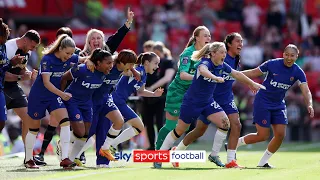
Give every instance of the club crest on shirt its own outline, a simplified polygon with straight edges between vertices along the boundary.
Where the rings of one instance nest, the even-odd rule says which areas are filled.
[[[189,60],[189,57],[184,57],[182,61],[182,64],[188,64]]]
[[[220,69],[219,74],[222,74],[223,72],[223,70],[221,70]]]
[[[293,81],[294,79],[294,77],[290,77],[290,81]]]
[[[64,63],[63,68],[66,68],[67,67],[67,63]]]

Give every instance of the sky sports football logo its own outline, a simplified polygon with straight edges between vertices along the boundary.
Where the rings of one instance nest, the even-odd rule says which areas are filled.
[[[133,150],[132,153],[126,153],[122,151],[115,154],[115,158],[119,161],[124,161],[128,162],[131,160],[136,163],[155,162],[206,162],[206,151],[190,150],[178,150],[174,151],[164,150]]]

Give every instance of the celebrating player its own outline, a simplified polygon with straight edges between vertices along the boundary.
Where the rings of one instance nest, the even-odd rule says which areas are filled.
[[[64,91],[72,94],[72,98],[69,100],[64,102],[66,106],[71,123],[71,126],[73,130],[73,133],[76,137],[69,159],[73,162],[76,156],[84,145],[87,139],[92,120],[92,103],[92,95],[97,88],[100,88],[105,78],[105,75],[109,73],[113,66],[113,61],[112,57],[110,53],[104,50],[98,49],[94,50],[92,54],[89,58],[95,65],[95,71],[91,72],[84,64],[74,67],[63,75],[61,82],[61,87],[63,91],[66,87],[67,81],[73,79],[73,80],[69,87]],[[79,165],[80,160],[76,161]]]
[[[257,133],[252,133],[238,139],[237,147],[247,144],[251,144],[264,141],[268,139],[270,135],[269,127],[272,126],[274,137],[273,137],[258,164],[258,167],[269,168],[274,167],[267,162],[271,157],[280,147],[285,136],[286,128],[288,121],[286,113],[286,107],[284,99],[286,91],[297,81],[298,81],[303,96],[309,113],[311,118],[314,116],[314,112],[312,100],[312,96],[307,83],[305,73],[295,62],[298,58],[299,52],[298,48],[294,44],[290,44],[284,49],[283,58],[274,59],[267,61],[255,69],[243,71],[243,73],[249,77],[252,78],[267,74],[262,84],[268,89],[264,90],[260,90],[257,94],[254,101],[253,122],[257,128]]]
[[[194,66],[196,62],[191,59],[191,56],[194,51],[199,50],[211,41],[211,36],[209,30],[204,26],[198,26],[194,31],[192,37],[190,37],[189,41],[185,49],[180,56],[179,68],[174,80],[171,83],[168,88],[166,99],[165,109],[166,113],[166,121],[164,126],[160,129],[156,143],[156,149],[159,150],[164,140],[168,133],[176,127],[177,122],[180,112],[180,107],[182,102],[183,96],[189,87],[192,81],[195,70]]]
[[[40,168],[35,163],[32,157],[33,149],[40,126],[40,120],[45,117],[46,109],[57,121],[58,119],[61,128],[60,135],[62,147],[62,160],[59,165],[65,168],[70,168],[76,165],[68,157],[68,153],[70,137],[70,123],[67,111],[62,100],[67,101],[73,96],[69,93],[60,90],[60,80],[65,71],[73,65],[78,63],[78,61],[83,61],[84,58],[80,58],[74,54],[75,48],[75,42],[67,35],[61,35],[53,44],[44,50],[43,54],[45,54],[41,61],[39,73],[32,87],[29,95],[28,114],[32,119],[28,120],[29,126],[29,130],[26,136],[25,149],[26,149],[25,166],[27,168],[36,169]]]
[[[230,74],[235,78],[246,84],[255,92],[264,87],[254,82],[238,71],[234,70],[224,62],[226,55],[226,51],[225,44],[221,42],[215,42],[206,45],[199,51],[194,52],[191,59],[200,60],[196,67],[197,68],[191,85],[184,97],[181,107],[181,111],[177,127],[168,134],[160,149],[161,150],[168,150],[178,138],[183,134],[193,121],[197,120],[200,114],[205,116],[209,121],[205,120],[203,123],[209,124],[211,122],[215,123],[219,129],[216,133],[217,138],[216,139],[221,142],[220,146],[216,146],[214,150],[219,150],[226,135],[229,128],[229,122],[228,118],[223,110],[213,98],[213,93],[217,84],[225,81],[221,76],[223,72]],[[161,166],[156,167],[160,168]]]

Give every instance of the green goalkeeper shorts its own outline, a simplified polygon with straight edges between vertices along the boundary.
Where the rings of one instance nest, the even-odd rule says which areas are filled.
[[[185,92],[186,94],[187,89],[178,85],[175,83],[171,83],[168,88],[167,94],[166,97],[165,108],[164,110],[169,113],[173,116],[179,117],[180,113],[180,109],[183,99]]]

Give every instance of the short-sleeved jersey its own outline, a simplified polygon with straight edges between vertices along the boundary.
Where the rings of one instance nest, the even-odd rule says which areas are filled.
[[[267,61],[259,66],[260,71],[267,74],[262,84],[266,87],[266,90],[260,89],[256,95],[256,99],[260,99],[265,101],[267,106],[274,107],[284,106],[284,100],[285,94],[290,87],[297,81],[301,83],[307,83],[305,74],[301,68],[297,64],[293,64],[292,68],[284,65],[284,58],[279,59],[274,59]]]
[[[8,59],[12,59],[15,55],[20,54],[18,55],[23,56],[25,57],[24,61],[20,64],[16,65],[17,66],[11,67],[13,68],[8,71],[14,74],[20,74],[20,71],[26,67],[28,60],[29,59],[31,55],[31,51],[29,51],[26,53],[22,51],[22,50],[18,48],[17,43],[18,38],[13,39],[9,40],[5,43],[7,51],[7,55]]]
[[[217,84],[217,82],[216,81],[206,77],[203,77],[200,73],[198,69],[199,65],[205,65],[211,73],[218,77],[222,77],[222,73],[225,72],[229,74],[231,73],[232,69],[228,64],[224,63],[222,65],[216,66],[215,66],[211,60],[211,59],[206,58],[202,58],[200,62],[196,65],[196,72],[192,81],[192,83],[187,91],[186,95],[185,96],[185,100],[195,103],[206,103],[211,101],[213,97],[213,93]]]
[[[136,92],[137,91],[146,83],[147,77],[147,75],[144,66],[140,65],[142,66],[139,66],[135,69],[140,73],[141,79],[141,81],[137,81],[133,76],[130,77],[126,76],[122,76],[116,86],[115,90],[112,94],[114,101],[115,101],[119,102],[115,104],[122,103],[126,103],[126,101],[131,94]]]
[[[46,74],[44,73],[50,74],[50,81],[56,88],[60,89],[61,84],[60,83],[62,75],[72,66],[76,65],[78,62],[78,55],[71,55],[73,56],[66,61],[64,63],[53,54],[48,54],[44,56],[43,55],[42,61],[41,59],[38,75],[31,89],[30,93],[36,93],[39,98],[44,99],[50,99],[56,97],[56,95],[48,90],[44,85],[43,83],[43,79],[41,74]]]
[[[93,104],[99,104],[103,103],[103,97],[107,97],[111,92],[112,87],[116,85],[119,80],[120,76],[122,72],[118,70],[116,65],[115,64],[108,75],[107,74],[104,81],[100,88],[97,89],[93,94],[92,98]]]
[[[222,77],[224,78],[225,82],[223,83],[218,83],[213,94],[213,97],[218,104],[221,105],[226,104],[224,103],[229,103],[234,99],[233,95],[232,86],[235,80],[236,79],[226,72],[223,72]],[[237,69],[236,65],[237,67],[236,59],[227,54],[225,59],[224,62],[229,65],[232,69]]]
[[[8,58],[7,57],[6,50],[6,46],[4,45],[0,45],[0,89],[2,90],[4,88],[4,84],[5,72],[9,70],[12,66],[9,62]]]
[[[174,83],[187,87],[184,89],[188,89],[188,88],[192,82],[193,81],[181,80],[180,75],[181,72],[185,72],[189,74],[194,75],[196,71],[195,67],[195,63],[196,65],[197,61],[192,60],[191,57],[194,51],[196,51],[194,44],[191,46],[190,46],[184,50],[180,56],[179,65],[178,70],[174,79],[173,82]]]
[[[92,106],[92,95],[96,89],[100,88],[105,78],[105,74],[102,72],[96,70],[93,72],[90,71],[85,64],[82,64],[78,66],[75,66],[70,70],[73,77],[73,80],[69,87],[65,90],[68,92],[72,94],[72,101],[76,103],[80,103],[91,104]]]

